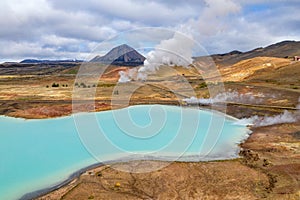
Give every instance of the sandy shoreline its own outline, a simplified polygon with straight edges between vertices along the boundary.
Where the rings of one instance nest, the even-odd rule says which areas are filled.
[[[164,157],[160,159],[156,157],[151,159],[152,158],[140,159],[119,159],[110,161],[103,163],[96,163],[78,170],[70,175],[68,178],[52,186],[42,189],[28,193],[22,196],[20,199],[21,200],[36,199],[41,197],[47,194],[51,193],[71,184],[74,180],[78,179],[80,176],[89,171],[96,171],[99,167],[103,167],[113,165],[124,164],[128,164],[132,162],[150,162],[171,163],[196,163],[217,162],[225,162],[241,158],[239,155],[241,149],[240,146],[242,143],[246,141],[247,140],[243,140],[239,145],[239,150],[237,156],[236,154],[237,157],[228,158],[224,158],[214,159],[214,158],[206,160],[185,160],[183,159],[195,158],[193,157],[198,158],[195,156],[187,156],[182,159],[172,161],[171,156],[169,159]]]
[[[105,165],[101,163],[97,163],[81,169],[73,173],[65,180],[64,180],[61,182],[52,186],[43,189],[28,193],[22,196],[20,199],[21,200],[35,199],[44,195],[50,193],[63,187],[69,184],[84,173],[89,170],[91,170],[97,168],[101,166],[103,166]]]
[[[107,166],[109,167],[109,163],[97,163],[83,168],[73,173],[65,180],[59,183],[49,187],[32,192],[26,194],[21,197],[20,200],[38,199],[46,195],[59,190],[62,188],[72,184],[72,182],[79,178],[80,176],[89,171],[97,171],[99,168]],[[167,163],[171,161],[163,160],[158,160],[153,159],[155,160],[126,160],[128,161],[121,160],[117,160],[113,161],[110,164],[117,164],[115,165],[122,164],[128,164],[132,162],[165,162]],[[219,160],[199,161],[174,161],[171,163],[201,163],[225,161],[229,161],[237,159],[238,158],[228,158],[230,159]]]

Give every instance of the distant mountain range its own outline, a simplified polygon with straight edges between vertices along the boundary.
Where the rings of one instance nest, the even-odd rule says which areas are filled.
[[[72,59],[64,60],[46,60],[30,59],[27,59],[23,60],[19,63],[24,64],[47,64],[51,63],[49,64],[64,63],[75,63],[73,62],[78,63],[83,62],[83,60],[70,60]]]
[[[216,64],[220,67],[224,67],[231,66],[243,60],[251,59],[257,57],[269,57],[286,58],[290,58],[294,56],[300,56],[300,41],[284,41],[262,48],[264,47],[257,48],[250,51],[245,52],[237,51],[237,50],[222,54],[215,54],[208,56],[204,56],[194,57],[194,61],[198,61],[202,59],[206,59],[208,57],[213,59]],[[146,58],[134,49],[126,44],[121,45],[113,48],[108,53],[103,56],[96,56],[88,62],[99,62],[101,63],[119,66],[138,66],[143,65]],[[58,65],[69,67],[69,66],[78,65],[86,61],[80,60],[73,60],[69,59],[63,60],[47,60],[29,59],[25,59],[19,63],[13,62],[9,62],[0,64],[0,68],[3,66],[18,66],[23,64],[28,65],[47,65],[45,67],[52,67]]]
[[[123,44],[121,45],[116,47],[109,51],[106,55],[102,56],[97,56],[91,60],[89,61],[92,62],[99,62],[101,63],[114,65],[121,66],[136,66],[143,65],[146,58],[131,47],[125,44]]]
[[[223,67],[230,66],[240,61],[253,58],[256,57],[271,57],[286,58],[296,56],[300,56],[300,41],[284,41],[262,48],[262,47],[254,49],[250,51],[245,52],[237,51],[236,50],[228,53],[222,54],[214,54],[210,56],[218,66]],[[208,56],[199,56],[201,57],[196,57],[193,59],[197,60],[201,60],[201,58],[204,58]]]

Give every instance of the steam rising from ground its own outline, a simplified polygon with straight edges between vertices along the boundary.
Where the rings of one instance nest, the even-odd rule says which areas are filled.
[[[143,78],[141,79],[146,79],[148,74],[154,73],[161,65],[175,66],[175,65],[187,67],[192,63],[192,49],[194,45],[194,41],[179,33],[175,32],[173,37],[170,39],[161,41],[161,43],[155,47],[155,49],[147,54],[146,59],[144,65],[138,71],[138,77]]]
[[[136,68],[132,68],[130,69],[126,72],[127,71],[120,71],[119,73],[120,77],[118,81],[120,83],[124,83],[129,82],[133,80],[144,80],[143,77],[138,77],[138,69]]]
[[[120,71],[119,73],[120,77],[118,81],[118,82],[125,83],[130,81],[130,77],[127,75],[125,71]]]
[[[192,62],[192,50],[194,45],[194,41],[181,33],[175,32],[172,38],[166,40],[162,40],[155,48],[146,55],[146,59],[143,66],[142,65],[139,69],[135,68],[131,69],[127,72],[123,71],[119,72],[120,77],[118,82],[127,82],[133,80],[146,80],[149,74],[155,73],[162,65],[175,66],[179,66],[188,67]],[[192,38],[191,36],[188,37]]]
[[[189,104],[198,104],[209,105],[215,103],[222,103],[231,102],[249,104],[253,104],[262,103],[263,99],[260,98],[266,96],[261,93],[259,93],[254,96],[254,94],[252,93],[239,94],[239,93],[235,91],[233,92],[227,92],[221,93],[212,98],[207,99],[203,98],[198,99],[195,97],[188,98],[182,100]],[[274,124],[291,123],[295,122],[299,120],[300,120],[300,96],[298,100],[298,105],[296,106],[297,110],[298,111],[292,112],[290,112],[286,110],[281,114],[274,116],[263,116],[265,117],[255,115],[249,118],[244,118],[235,123],[245,125],[252,125],[256,127],[274,125]]]
[[[236,91],[232,91],[234,92],[226,92],[217,94],[215,97],[207,99],[206,98],[202,98],[196,99],[198,98],[194,97],[184,99],[182,100],[186,102],[189,104],[200,104],[207,105],[215,103],[222,103],[229,102],[242,103],[249,104],[256,103],[254,104],[262,103],[264,95],[261,93],[255,94],[255,95],[252,93],[251,92],[243,94],[240,94]]]
[[[290,112],[286,110],[281,114],[274,116],[264,116],[266,117],[256,116],[256,115],[249,118],[245,118],[238,121],[239,124],[247,124],[255,126],[255,127],[266,126],[277,124],[288,123],[292,123],[296,122],[300,120],[300,96],[298,100],[298,104],[296,107],[297,111],[293,112]]]
[[[267,126],[277,124],[288,123],[292,123],[297,121],[298,119],[299,121],[299,115],[298,117],[297,113],[293,113],[286,110],[283,113],[275,116],[264,116],[266,117],[256,116],[256,115],[249,118],[245,118],[238,121],[237,124],[250,125],[252,125],[256,127]]]
[[[194,45],[194,38],[196,38],[199,43],[204,40],[206,36],[211,36],[212,34],[216,34],[222,29],[223,31],[225,27],[223,25],[222,20],[226,18],[228,15],[239,12],[241,8],[237,2],[233,0],[204,0],[205,6],[198,19],[191,19],[187,21],[179,27],[174,28],[187,35],[189,39],[179,32],[175,32],[172,38],[161,41],[154,49],[146,55],[146,59],[144,65],[136,71],[132,69],[134,71],[124,72],[120,72],[119,82],[127,82],[133,80],[146,80],[148,75],[156,72],[161,65],[167,65],[172,66],[177,65],[186,67],[192,63],[192,52]]]

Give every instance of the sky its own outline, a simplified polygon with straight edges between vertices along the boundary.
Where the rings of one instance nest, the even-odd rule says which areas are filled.
[[[300,40],[300,1],[294,0],[175,0],[66,0],[0,0],[0,61],[19,61],[26,58],[43,59],[86,59],[99,44],[125,32],[146,27],[161,28],[184,33],[200,44],[209,54],[224,53],[234,50],[247,51],[258,47],[262,47],[285,40]],[[150,44],[155,45],[153,41],[147,42],[143,34],[136,34],[126,39],[133,41],[120,41],[120,43],[130,43],[140,41]]]

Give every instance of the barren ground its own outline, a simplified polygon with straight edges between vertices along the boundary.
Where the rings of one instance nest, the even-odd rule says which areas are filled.
[[[246,142],[242,144],[241,158],[235,160],[191,163],[175,162],[162,169],[148,173],[133,173],[118,171],[112,166],[104,166],[88,171],[69,184],[38,199],[264,199],[300,199],[300,141],[300,122],[291,124],[283,124],[257,128],[253,128],[253,133]],[[94,86],[92,81],[83,83],[87,86],[75,86],[75,75],[69,74],[43,75],[24,75],[0,76],[0,114],[16,117],[29,118],[44,118],[64,116],[72,113],[72,96],[83,101],[95,98],[95,106],[85,109],[91,111],[98,111],[127,106],[126,99],[130,100],[129,105],[154,103],[180,105],[182,98],[194,95],[200,97],[209,97],[209,91],[201,78],[192,71],[185,69],[178,68],[171,73],[166,71],[155,77],[150,76],[147,82],[135,82],[116,85],[116,77],[117,71],[110,71]],[[263,94],[262,101],[258,104],[242,104],[228,103],[226,110],[227,114],[240,118],[256,115],[274,115],[280,113],[285,109],[294,110],[297,104],[300,93],[298,70],[297,64],[288,65],[289,70],[294,69],[294,77],[280,65],[276,73],[269,74],[256,72],[264,67],[255,67],[248,77],[232,81],[228,78],[225,83],[225,91],[251,92],[255,95]],[[137,166],[154,166],[160,164],[160,161],[136,161],[134,162],[113,164],[133,169]],[[265,62],[270,63],[270,59],[264,58],[254,62]],[[278,78],[280,74],[287,74],[290,78]],[[117,100],[112,106],[110,101],[112,96]],[[59,83],[60,87],[50,87],[54,83]],[[88,96],[88,90],[95,90],[93,94]],[[213,107],[220,110],[224,112],[224,107]],[[214,83],[208,87],[214,87],[218,83]],[[286,62],[275,60],[281,64]],[[117,86],[118,93],[115,92]]]

